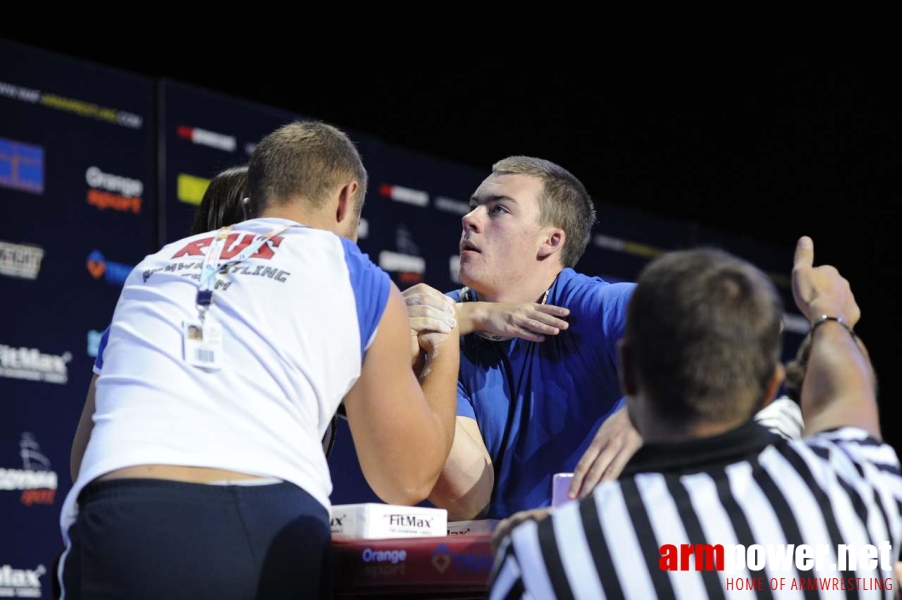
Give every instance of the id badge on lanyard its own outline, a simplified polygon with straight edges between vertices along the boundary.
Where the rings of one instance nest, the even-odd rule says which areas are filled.
[[[198,316],[197,320],[187,320],[182,323],[183,347],[183,359],[190,365],[211,370],[220,370],[223,364],[223,335],[221,325],[209,314],[217,275],[221,269],[241,262],[251,257],[266,243],[274,237],[294,226],[294,224],[275,229],[264,235],[257,236],[238,256],[220,264],[220,259],[227,237],[233,226],[228,226],[220,230],[205,256],[201,269],[200,280],[196,298]]]

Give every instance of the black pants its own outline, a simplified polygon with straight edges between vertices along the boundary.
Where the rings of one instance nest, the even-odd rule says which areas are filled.
[[[89,484],[79,496],[79,517],[69,530],[71,545],[63,559],[62,587],[65,599],[177,599],[322,598],[331,595],[331,571],[327,563],[331,536],[327,510],[302,489],[287,483],[256,486],[223,486],[144,479],[126,479]]]

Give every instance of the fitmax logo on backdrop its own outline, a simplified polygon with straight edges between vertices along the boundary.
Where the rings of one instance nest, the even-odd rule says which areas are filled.
[[[86,265],[87,269],[94,279],[98,279],[103,278],[108,284],[122,286],[134,267],[132,265],[128,265],[107,260],[99,250],[95,249],[88,255]]]
[[[0,377],[35,381],[59,384],[66,384],[68,380],[68,364],[72,359],[72,353],[67,351],[59,355],[42,353],[39,349],[21,347],[17,348],[0,344]]]
[[[47,573],[44,565],[40,564],[34,569],[17,569],[7,563],[0,566],[0,597],[37,598],[42,597],[42,585],[40,578]]]
[[[24,506],[43,505],[52,505],[55,500],[58,481],[58,474],[53,471],[49,459],[43,454],[34,434],[30,432],[23,432],[19,444],[19,455],[22,462],[22,469],[0,468],[0,493],[13,491],[20,492],[20,501]]]

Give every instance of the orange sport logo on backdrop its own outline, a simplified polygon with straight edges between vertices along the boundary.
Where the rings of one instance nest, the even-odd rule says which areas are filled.
[[[87,203],[101,210],[109,209],[121,212],[130,212],[138,215],[141,211],[143,202],[142,197],[144,186],[140,180],[116,175],[102,171],[99,167],[91,166],[86,170],[85,177],[87,183],[90,188],[87,193]]]

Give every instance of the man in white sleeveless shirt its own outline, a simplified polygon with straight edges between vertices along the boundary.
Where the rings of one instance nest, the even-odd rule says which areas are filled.
[[[318,122],[296,122],[276,130],[259,143],[249,164],[249,191],[257,219],[174,242],[141,262],[127,278],[113,317],[102,371],[84,412],[94,422],[75,483],[64,504],[61,523],[67,548],[58,568],[63,597],[195,598],[316,597],[329,593],[326,561],[330,536],[328,513],[331,480],[320,440],[342,398],[363,472],[374,491],[388,503],[413,504],[425,499],[437,479],[453,439],[456,398],[453,389],[459,359],[456,328],[450,308],[442,331],[418,336],[426,361],[419,383],[409,364],[409,322],[398,288],[354,244],[368,177],[353,143],[337,128]]]

